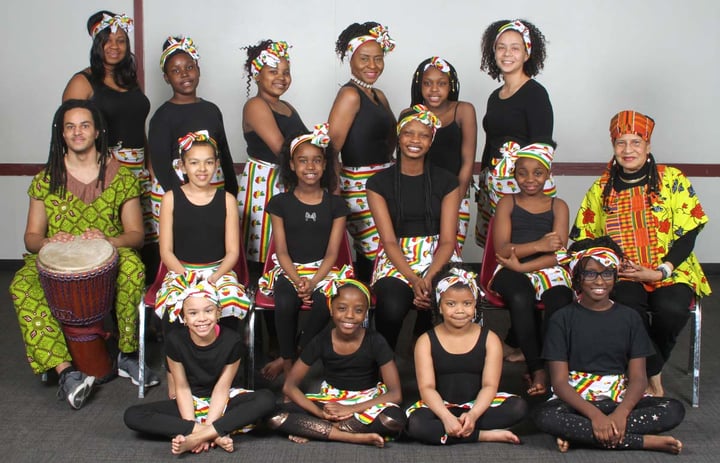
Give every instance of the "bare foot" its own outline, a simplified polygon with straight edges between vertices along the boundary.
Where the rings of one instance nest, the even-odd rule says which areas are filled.
[[[503,344],[503,355],[504,361],[515,363],[525,362],[525,357],[520,348],[515,348],[511,347],[506,344]]]
[[[179,434],[174,438],[172,439],[171,444],[171,452],[176,455],[178,455],[188,451],[196,447],[187,441],[189,440],[183,435]]]
[[[347,442],[357,443],[364,444],[373,445],[379,448],[384,447],[385,442],[383,437],[378,434],[374,433],[347,433],[349,437],[348,438]]]
[[[544,369],[540,369],[533,372],[532,375],[528,374],[524,375],[524,378],[528,385],[529,386],[526,392],[530,396],[538,396],[543,395],[547,393],[547,377],[546,373]]]
[[[272,381],[277,378],[279,374],[283,372],[284,358],[279,357],[269,362],[262,368],[260,372],[263,377],[264,378],[269,381]]]
[[[659,374],[648,377],[648,385],[645,392],[649,395],[655,397],[664,397],[664,389],[662,385],[661,376],[660,372]]]
[[[558,449],[561,453],[566,453],[569,449],[569,442],[565,440],[558,437],[557,439],[556,437],[556,442]]]
[[[478,441],[483,442],[500,442],[505,443],[520,444],[520,438],[512,432],[508,430],[499,429],[497,430],[483,430],[479,432]]]
[[[678,455],[682,450],[683,446],[682,442],[672,436],[650,435],[643,435],[643,447],[644,449],[660,451]]]
[[[304,444],[310,441],[310,439],[304,437],[292,435],[288,435],[288,439],[293,442],[300,444]]]
[[[217,437],[214,441],[215,445],[229,453],[232,453],[234,450],[234,443],[233,439],[229,436],[223,436]]]

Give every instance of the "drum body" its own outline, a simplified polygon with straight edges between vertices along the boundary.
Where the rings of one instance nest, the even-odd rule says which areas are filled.
[[[39,252],[37,262],[39,278],[51,311],[57,320],[62,324],[69,350],[76,368],[89,375],[95,376],[98,380],[107,379],[113,376],[113,366],[104,341],[109,335],[103,328],[103,319],[114,305],[115,289],[118,267],[118,253],[110,243],[103,239],[85,240],[78,238],[72,241],[47,243]]]

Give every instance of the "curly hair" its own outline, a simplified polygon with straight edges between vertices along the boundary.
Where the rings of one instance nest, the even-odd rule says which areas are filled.
[[[603,247],[611,249],[616,254],[620,260],[623,260],[624,254],[620,247],[609,235],[604,235],[596,238],[587,238],[573,242],[568,248],[568,252],[572,253],[576,253],[580,251],[596,247]],[[579,262],[572,271],[572,284],[573,288],[576,292],[580,292],[581,284],[580,274],[585,268],[590,257],[586,257]]]
[[[500,20],[494,22],[485,30],[482,40],[482,57],[480,69],[486,72],[495,80],[501,81],[502,72],[496,63],[495,52],[495,43],[498,30],[503,26],[512,20]],[[539,29],[532,23],[524,19],[519,19],[529,30],[532,47],[532,51],[528,59],[523,66],[523,72],[529,77],[533,77],[539,74],[543,68],[546,55],[546,41],[545,37]]]
[[[441,319],[438,303],[435,296],[435,290],[441,280],[452,275],[451,270],[457,268],[467,271],[474,271],[468,266],[459,262],[448,262],[436,273],[431,282],[432,287],[430,300],[432,309],[437,322]],[[465,288],[468,286],[461,283],[456,283],[452,288]],[[476,302],[476,309],[479,305],[479,298]]]
[[[289,135],[285,140],[282,146],[280,156],[280,178],[287,191],[292,191],[298,184],[298,178],[295,172],[291,169],[290,162],[291,158],[290,153],[290,144],[296,137],[307,134],[312,132],[307,132],[299,131]],[[335,156],[331,155],[333,147],[330,145],[325,149],[318,147],[322,152],[326,162],[325,168],[320,181],[321,187],[333,192],[337,185],[337,178],[335,164]]]
[[[275,41],[268,39],[260,40],[256,45],[252,45],[241,47],[241,50],[247,50],[247,57],[243,67],[246,74],[246,97],[249,97],[252,77],[252,63],[260,54],[264,50]]]
[[[134,54],[132,52],[129,39],[124,31],[120,28],[117,30],[125,34],[127,46],[127,50],[126,54],[120,62],[114,66],[112,73],[114,82],[121,88],[128,90],[134,89],[139,86],[137,78],[137,68]],[[105,28],[97,34],[93,40],[90,52],[90,61],[91,79],[94,83],[99,84],[103,82],[105,77],[104,54],[104,46],[108,42],[111,32],[111,28]],[[104,14],[115,16],[115,13],[105,10],[92,14],[87,22],[87,27],[88,33],[92,34],[92,29],[98,22],[102,20]]]
[[[369,31],[380,24],[378,22],[370,21],[369,22],[359,23],[354,23],[350,25],[344,30],[340,34],[335,44],[335,50],[342,63],[346,55],[349,42],[354,38],[369,34]]]
[[[59,107],[54,116],[51,132],[51,139],[48,159],[45,165],[45,175],[49,179],[51,192],[63,196],[65,192],[67,177],[65,162],[65,157],[67,150],[67,145],[64,138],[64,118],[66,113],[73,109],[80,108],[88,110],[92,116],[95,129],[99,133],[95,141],[95,148],[99,154],[98,161],[100,169],[96,184],[104,191],[105,169],[106,163],[109,157],[108,136],[104,118],[99,110],[92,101],[88,100],[71,99],[66,101]]]
[[[432,57],[424,60],[419,64],[414,73],[411,88],[411,100],[410,107],[417,104],[423,104],[424,100],[422,93],[422,80],[426,66],[431,62]],[[446,61],[450,69],[448,75],[450,83],[450,91],[448,97],[448,101],[458,101],[459,97],[459,90],[460,86],[458,76],[456,70],[452,64]]]

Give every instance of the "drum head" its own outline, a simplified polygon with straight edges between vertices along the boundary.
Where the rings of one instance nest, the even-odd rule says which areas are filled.
[[[95,269],[99,267],[104,263],[113,258],[114,254],[114,247],[107,241],[103,239],[97,239],[87,240],[76,238],[75,240],[67,242],[51,242],[42,247],[38,254],[38,263],[45,268],[56,272],[67,273],[74,273],[83,272]]]

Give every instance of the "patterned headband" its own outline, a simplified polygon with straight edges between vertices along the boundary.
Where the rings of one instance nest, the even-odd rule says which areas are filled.
[[[448,271],[452,274],[444,278],[439,281],[435,290],[436,300],[439,305],[442,294],[450,288],[457,284],[460,284],[468,287],[472,293],[474,298],[477,300],[479,296],[479,290],[476,279],[477,278],[477,274],[473,272],[465,270],[461,268],[454,267]]]
[[[423,72],[427,70],[430,67],[434,67],[438,70],[446,74],[450,74],[450,67],[448,62],[438,56],[434,56],[430,58],[430,62],[425,65],[423,69]]]
[[[338,279],[333,279],[328,287],[325,291],[328,299],[328,307],[331,307],[331,301],[338,295],[341,288],[348,285],[353,286],[361,291],[365,297],[369,307],[371,304],[371,295],[367,286],[358,280],[346,278],[347,279],[340,278]]]
[[[529,28],[523,23],[519,20],[515,20],[505,24],[499,28],[495,38],[495,43],[496,43],[501,34],[509,30],[513,30],[520,33],[526,48],[528,55],[530,55],[532,47]]]
[[[594,247],[564,256],[558,251],[558,262],[569,266],[571,272],[573,272],[578,263],[585,258],[591,258],[600,264],[605,267],[612,267],[617,268],[620,266],[621,262],[618,256],[612,249],[604,247]]]
[[[655,125],[655,121],[650,117],[635,111],[630,110],[626,110],[620,112],[613,117],[610,124],[610,134],[613,141],[622,135],[627,134],[634,134],[639,136],[649,143]]]
[[[395,48],[395,41],[390,37],[387,29],[383,25],[379,25],[374,27],[368,31],[368,35],[363,35],[350,40],[346,49],[346,55],[352,56],[356,50],[367,41],[375,41],[379,43],[384,53],[387,53],[391,51]]]
[[[535,143],[521,148],[515,152],[515,158],[526,158],[533,159],[539,162],[549,171],[553,160],[554,149],[551,145],[542,143]]]
[[[103,18],[91,28],[90,34],[93,39],[103,30],[109,27],[112,33],[116,33],[119,26],[126,34],[128,34],[133,31],[134,27],[132,18],[124,14],[121,14],[113,16],[103,13]]]
[[[253,77],[257,76],[265,65],[267,65],[276,69],[280,61],[283,58],[290,62],[288,51],[290,47],[287,42],[283,41],[270,43],[265,50],[264,50],[251,62],[251,72]]]
[[[178,139],[178,149],[180,153],[190,150],[194,142],[206,142],[210,144],[214,149],[217,154],[218,148],[216,141],[209,135],[208,130],[201,130],[196,132],[190,132],[184,136]]]
[[[401,119],[397,125],[397,134],[399,135],[402,128],[408,123],[414,120],[418,121],[432,129],[433,139],[437,130],[437,129],[441,127],[441,123],[438,117],[425,106],[420,104],[412,106],[412,112]]]
[[[179,42],[173,37],[167,37],[168,46],[162,51],[160,59],[160,68],[164,73],[164,66],[166,61],[171,55],[177,51],[185,51],[193,60],[197,61],[200,57],[194,44],[192,38],[183,36]]]
[[[214,285],[206,280],[202,280],[197,272],[190,270],[183,274],[176,275],[174,279],[170,281],[169,286],[171,290],[167,299],[168,306],[172,306],[174,314],[179,317],[181,316],[184,301],[190,297],[201,297],[212,302],[216,305],[219,305],[219,299],[216,288]]]
[[[312,133],[304,134],[293,139],[290,144],[290,155],[291,159],[296,148],[301,144],[308,141],[314,145],[324,149],[329,145],[330,139],[328,134],[329,128],[328,122],[315,125]]]

